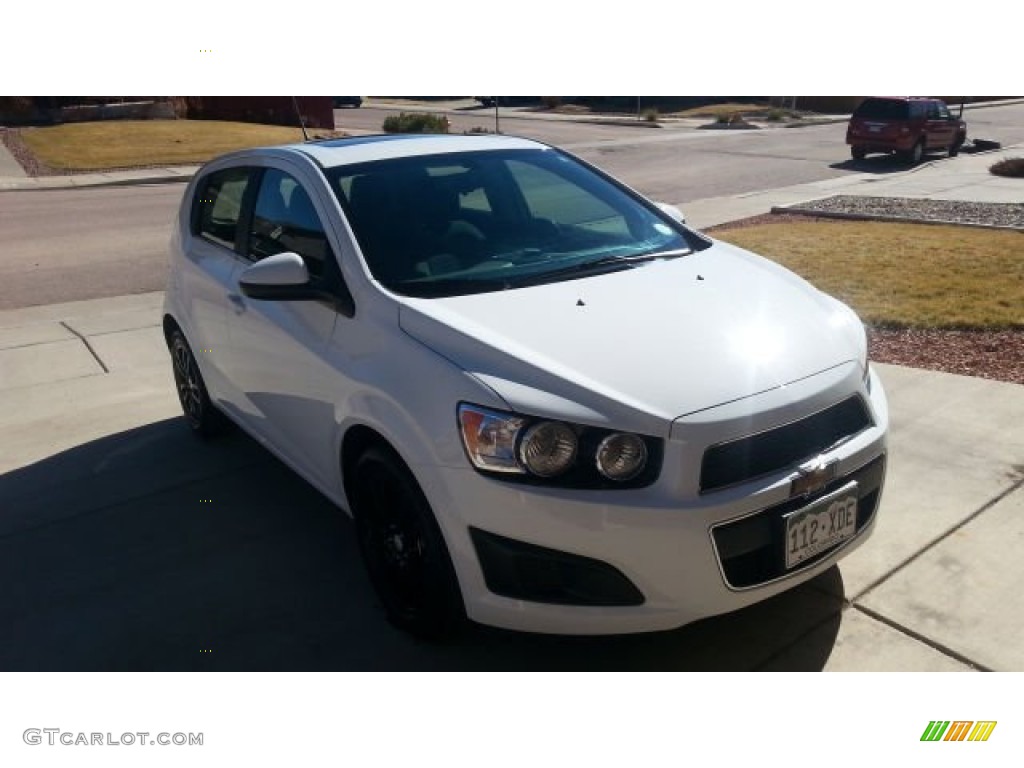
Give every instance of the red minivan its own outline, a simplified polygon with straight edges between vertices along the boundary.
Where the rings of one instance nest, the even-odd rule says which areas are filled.
[[[896,153],[913,165],[920,163],[926,152],[932,150],[942,150],[955,157],[966,138],[966,123],[958,116],[952,115],[944,102],[938,99],[914,97],[868,97],[854,110],[847,130],[846,143],[850,145],[852,158],[859,160],[871,152]]]

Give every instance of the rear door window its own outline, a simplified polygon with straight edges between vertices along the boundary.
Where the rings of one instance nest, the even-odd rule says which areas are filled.
[[[193,233],[207,240],[234,250],[238,232],[243,200],[252,175],[252,169],[241,167],[227,169],[210,174],[200,184],[195,201]]]

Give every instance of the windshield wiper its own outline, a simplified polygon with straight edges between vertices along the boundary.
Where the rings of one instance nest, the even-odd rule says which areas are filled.
[[[516,286],[522,286],[538,284],[554,281],[567,276],[579,276],[594,271],[615,271],[619,269],[631,268],[638,264],[663,259],[677,258],[692,253],[692,249],[686,248],[661,251],[654,251],[626,256],[607,256],[554,270],[525,276],[518,279],[513,279]]]
[[[596,260],[575,265],[574,268],[584,271],[588,268],[620,263],[627,264],[633,264],[663,259],[677,258],[692,253],[689,248],[661,251],[653,251],[627,256],[609,256],[600,258]]]

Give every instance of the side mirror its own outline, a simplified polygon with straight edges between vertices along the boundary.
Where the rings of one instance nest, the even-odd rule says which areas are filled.
[[[298,254],[291,252],[283,252],[263,259],[245,268],[238,279],[242,291],[245,295],[255,299],[266,299],[283,298],[280,294],[286,292],[292,293],[298,288],[309,286],[309,273],[304,261]]]
[[[266,258],[244,269],[239,278],[239,285],[243,294],[251,299],[274,301],[316,301],[326,304],[334,310],[348,317],[354,316],[355,309],[352,297],[343,283],[335,286],[336,291],[317,285],[311,284],[308,269],[301,256],[293,252],[283,252]]]
[[[684,215],[678,207],[664,202],[655,202],[656,206],[674,220],[681,224],[685,224],[686,223]]]

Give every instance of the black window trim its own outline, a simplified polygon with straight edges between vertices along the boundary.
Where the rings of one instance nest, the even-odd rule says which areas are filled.
[[[252,264],[257,263],[249,257],[249,241],[251,237],[251,230],[256,200],[267,168],[263,166],[253,166],[250,184],[243,199],[242,209],[239,221],[239,229],[237,234],[235,251],[245,264]]]

